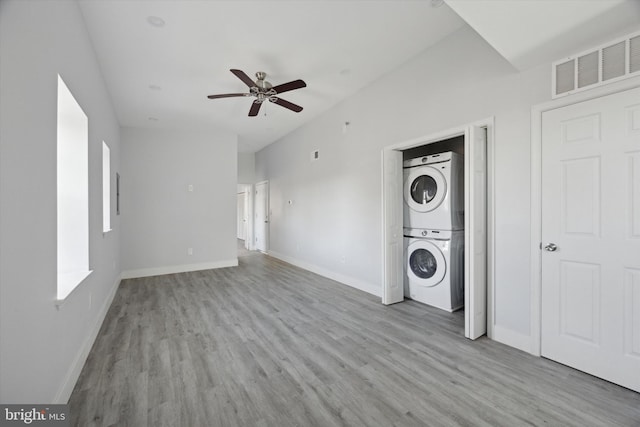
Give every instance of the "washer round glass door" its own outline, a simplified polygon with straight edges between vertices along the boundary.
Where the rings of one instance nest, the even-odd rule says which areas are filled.
[[[411,281],[422,286],[429,287],[435,286],[443,280],[447,268],[446,261],[442,252],[436,245],[428,240],[415,240],[409,244],[407,251],[407,272]]]
[[[427,166],[421,166],[411,169],[404,183],[404,199],[411,209],[420,212],[428,212],[437,208],[445,198],[447,189],[446,181],[442,173],[433,167]]]

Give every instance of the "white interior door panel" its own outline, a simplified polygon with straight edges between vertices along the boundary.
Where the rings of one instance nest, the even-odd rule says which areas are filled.
[[[403,185],[402,152],[394,150],[383,150],[382,156],[383,168],[383,207],[384,211],[383,220],[383,282],[382,303],[386,305],[404,301],[404,277],[403,248],[404,241],[403,232]]]
[[[487,333],[487,179],[487,130],[473,125],[465,135],[465,160],[467,173],[465,177],[465,286],[465,337],[475,339]]]
[[[542,121],[542,282],[541,351],[544,356],[640,392],[640,88],[627,91],[545,112]]]

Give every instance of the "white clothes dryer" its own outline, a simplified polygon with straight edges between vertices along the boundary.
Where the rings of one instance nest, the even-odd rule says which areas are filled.
[[[403,161],[404,191],[404,227],[415,229],[460,230],[464,228],[464,164],[463,157],[453,152],[446,152]]]
[[[410,299],[451,312],[458,310],[464,306],[464,231],[434,230],[405,229],[406,259],[405,266]]]

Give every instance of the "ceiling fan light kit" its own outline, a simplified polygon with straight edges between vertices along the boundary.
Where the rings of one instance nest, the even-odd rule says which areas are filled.
[[[249,87],[249,93],[236,93],[212,95],[207,96],[210,99],[214,99],[232,97],[246,97],[250,96],[256,98],[253,102],[248,115],[252,117],[258,115],[261,105],[266,100],[295,112],[299,112],[304,109],[300,106],[278,97],[278,94],[289,91],[306,87],[306,83],[302,80],[298,79],[290,82],[275,86],[266,80],[266,73],[258,71],[255,75],[257,80],[254,82],[247,74],[240,70],[236,69],[229,70]]]

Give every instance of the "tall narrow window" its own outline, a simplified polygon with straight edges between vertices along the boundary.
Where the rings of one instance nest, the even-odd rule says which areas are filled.
[[[111,230],[111,207],[110,205],[111,195],[110,174],[111,176],[110,167],[111,163],[110,158],[110,148],[103,140],[102,147],[102,158],[103,202],[103,232],[107,232]]]
[[[89,215],[88,192],[88,119],[60,76],[58,76],[57,131],[57,267],[58,271],[57,284],[57,297],[60,301],[65,298],[90,274],[89,267]]]

